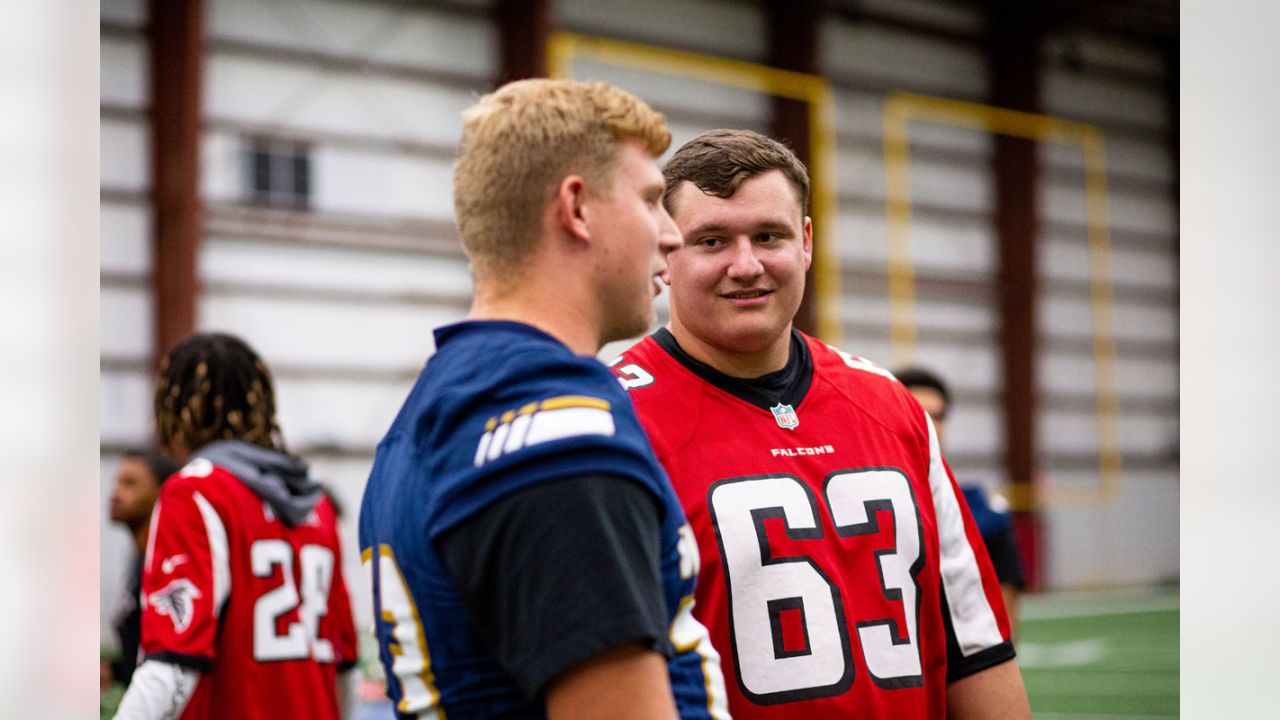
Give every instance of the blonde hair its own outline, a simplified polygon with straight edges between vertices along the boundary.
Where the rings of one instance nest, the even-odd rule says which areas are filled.
[[[609,194],[620,155],[620,141],[636,139],[656,158],[671,144],[664,117],[638,98],[606,83],[543,79],[531,79],[512,82],[487,95],[463,113],[464,127],[454,171],[454,203],[459,233],[475,279],[512,278],[539,238],[542,214],[562,180],[573,173],[582,176],[589,192]]]

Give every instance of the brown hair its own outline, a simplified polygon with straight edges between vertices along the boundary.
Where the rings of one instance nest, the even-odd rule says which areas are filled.
[[[463,113],[464,127],[454,171],[454,203],[459,233],[475,279],[512,276],[538,239],[542,214],[563,178],[574,173],[583,176],[589,191],[608,195],[620,153],[620,140],[638,139],[656,159],[671,143],[664,117],[633,95],[605,83],[587,83],[568,80],[532,79],[510,83],[487,95]]]
[[[172,450],[177,442],[193,453],[213,441],[235,439],[283,451],[284,446],[276,418],[274,392],[268,369],[251,347],[235,336],[221,333],[203,333],[190,336],[173,347],[161,361],[154,403],[157,430],[162,447]]]
[[[810,183],[806,167],[786,145],[751,130],[717,129],[705,132],[681,146],[663,168],[666,185],[663,201],[669,213],[675,216],[674,195],[683,181],[689,181],[703,192],[722,198],[731,198],[745,180],[772,170],[781,170],[795,191],[802,215],[808,215]]]

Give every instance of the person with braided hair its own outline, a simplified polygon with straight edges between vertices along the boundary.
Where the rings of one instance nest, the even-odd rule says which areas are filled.
[[[125,720],[305,717],[334,720],[344,715],[337,674],[354,666],[357,648],[349,595],[341,573],[342,562],[335,511],[319,483],[309,477],[306,465],[288,453],[277,421],[273,386],[267,366],[246,342],[226,333],[195,334],[176,345],[162,360],[155,395],[155,419],[160,446],[185,467],[164,483],[154,509],[144,560],[141,597],[143,660],[115,717]]]

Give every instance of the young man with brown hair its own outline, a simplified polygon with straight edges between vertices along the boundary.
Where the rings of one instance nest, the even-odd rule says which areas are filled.
[[[476,292],[468,320],[435,330],[436,350],[378,449],[359,517],[362,559],[372,575],[376,627],[390,695],[402,716],[458,720],[489,717],[655,719],[726,717],[718,658],[690,609],[698,559],[685,518],[624,393],[594,355],[604,343],[640,334],[654,322],[652,305],[667,252],[676,245],[675,228],[661,201],[664,183],[654,160],[670,143],[664,118],[635,97],[606,84],[528,79],[504,86],[464,113],[464,129],[454,176],[455,207],[461,239],[470,263]]]
[[[908,392],[887,371],[796,331],[792,325],[812,256],[812,223],[808,216],[808,173],[787,147],[751,131],[718,130],[702,134],[679,149],[666,166],[665,204],[679,227],[683,245],[669,255],[670,324],[642,341],[613,363],[687,512],[702,554],[694,616],[706,625],[723,660],[734,717],[767,720],[839,717],[1016,720],[1030,717],[997,584],[974,526],[941,455],[931,422]]]

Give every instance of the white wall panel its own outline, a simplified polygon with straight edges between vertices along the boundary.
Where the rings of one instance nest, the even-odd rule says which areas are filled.
[[[118,105],[135,108],[145,107],[149,101],[148,92],[149,82],[148,53],[145,38],[141,35],[128,38],[109,36],[100,38],[100,94],[102,105]]]
[[[1122,394],[1149,397],[1174,398],[1178,393],[1178,381],[1176,368],[1169,362],[1144,360],[1129,358],[1119,358],[1116,363],[1116,390]],[[1036,365],[1037,384],[1040,392],[1090,394],[1094,388],[1094,371],[1092,359],[1087,357],[1069,356],[1045,353]]]
[[[480,86],[473,90],[427,84],[420,81],[385,78],[369,73],[335,70],[225,54],[210,54],[205,65],[205,113],[211,117],[278,126],[452,145],[461,136],[461,112],[474,103],[474,94],[488,89]]]
[[[1095,587],[1159,582],[1177,578],[1179,573],[1179,488],[1176,480],[1163,473],[1124,472],[1117,502],[1102,508],[1054,509],[1044,514],[1046,527],[1045,552],[1046,586],[1051,589],[1074,587]],[[1096,486],[1096,473],[1054,473],[1052,479],[1055,483],[1086,488]]]
[[[200,195],[207,202],[235,202],[247,199],[247,181],[244,157],[245,138],[231,133],[205,130],[200,145],[201,158],[200,169]]]
[[[217,0],[210,4],[209,33],[211,37],[250,41],[272,46],[364,57],[405,66],[473,73],[487,78],[496,74],[496,38],[489,22],[483,17],[458,14],[401,4],[358,3],[326,0],[310,0],[306,3],[253,0]]]
[[[835,115],[837,131],[875,143],[877,156],[883,157],[883,120],[884,94],[845,89],[837,89],[835,95]],[[908,126],[908,138],[912,151],[927,148],[971,153],[979,158],[989,157],[993,147],[991,135],[963,127],[919,119],[913,119]]]
[[[920,338],[910,364],[930,368],[944,375],[951,386],[985,390],[1000,387],[998,347],[966,346],[931,342],[924,338]],[[887,339],[860,338],[846,337],[837,346],[842,350],[874,362],[889,369],[893,368],[893,355]]]
[[[1120,195],[1113,192],[1108,197],[1108,214],[1109,226],[1113,229],[1172,235],[1175,229],[1173,214],[1167,201],[1163,199]],[[1069,186],[1045,183],[1040,186],[1038,196],[1038,208],[1043,223],[1053,221],[1083,225],[1086,221],[1086,196],[1083,186]]]
[[[1154,84],[1147,93],[1129,85],[1122,85],[1085,74],[1059,69],[1049,69],[1043,77],[1043,103],[1046,113],[1120,121],[1159,131],[1166,127],[1165,108],[1160,86]]]
[[[1099,451],[1097,417],[1093,414],[1077,412],[1042,410],[1037,424],[1040,451],[1096,455]],[[1149,456],[1164,453],[1177,446],[1178,430],[1176,418],[1145,415],[1124,415],[1119,419],[1116,439],[1121,452]]]
[[[452,185],[452,164],[449,160],[420,158],[394,153],[319,146],[313,149],[313,189],[312,207],[319,212],[346,213],[447,220],[453,218]]]
[[[877,143],[881,142],[883,131],[883,95],[879,93],[840,89],[834,89],[834,117],[837,132],[849,134],[862,139],[867,139]]]
[[[1113,336],[1120,339],[1175,341],[1178,336],[1177,316],[1174,306],[1156,306],[1119,302],[1112,305],[1111,312]],[[1084,298],[1067,298],[1049,295],[1040,297],[1038,305],[1040,331],[1052,335],[1091,336],[1093,332],[1092,317],[1093,309],[1091,300]]]
[[[994,272],[996,261],[996,242],[993,231],[988,225],[965,222],[945,223],[916,216],[909,227],[911,255],[917,271],[949,271],[969,274]],[[888,227],[883,217],[841,212],[839,231],[839,251],[845,267],[857,267],[880,271],[887,270],[888,254]]]
[[[982,29],[982,16],[978,10],[957,3],[941,2],[934,0],[861,0],[857,4],[861,9],[894,17],[919,21],[930,25],[965,31],[978,31]]]
[[[152,418],[154,385],[152,377],[144,373],[104,371],[100,375],[99,398],[101,440],[104,444],[144,444],[151,437],[153,422]]]
[[[629,0],[558,0],[553,4],[561,27],[594,33],[613,34],[629,38],[661,38],[660,42],[701,52],[762,61],[768,32],[761,10],[751,4],[726,0],[650,0],[640,3]]]
[[[956,404],[949,411],[945,427],[944,452],[953,454],[1002,453],[1004,448],[1003,412],[998,407],[971,404]],[[936,366],[925,366],[939,372],[943,371]],[[951,381],[949,374],[945,380]]]
[[[130,191],[143,191],[149,188],[150,174],[149,144],[146,126],[142,123],[103,118],[100,124],[100,172],[101,186],[108,189]]]
[[[822,49],[822,64],[834,74],[872,75],[909,86],[921,85],[932,88],[945,88],[954,94],[969,97],[984,96],[987,91],[987,76],[983,56],[976,49],[903,31],[885,29],[875,25],[830,22],[823,26],[821,41]]]
[[[1112,246],[1109,252],[1110,277],[1112,281],[1155,289],[1173,289],[1177,286],[1178,272],[1174,256],[1166,250],[1125,248]],[[1079,238],[1070,238],[1050,236],[1042,238],[1038,258],[1038,270],[1043,278],[1085,281],[1090,279],[1089,249],[1083,232]]]
[[[146,359],[150,354],[152,342],[152,301],[149,289],[126,287],[103,287],[100,292],[99,302],[100,322],[100,354],[106,357],[137,359]]]
[[[371,453],[386,432],[412,386],[412,381],[403,383],[356,382],[331,379],[295,379],[285,377],[276,380],[278,417],[287,442],[296,447],[329,444],[341,446],[361,446]],[[427,360],[424,353],[421,362]]]
[[[983,305],[966,305],[917,299],[914,308],[918,332],[927,338],[929,329],[936,328],[954,331],[985,332],[995,333],[998,318],[994,307]],[[887,327],[891,317],[891,305],[887,296],[850,295],[857,289],[845,287],[845,295],[840,306],[840,316],[843,320],[852,322],[882,324]]]
[[[1110,173],[1121,173],[1126,176],[1147,179],[1163,183],[1169,182],[1173,175],[1173,169],[1167,148],[1155,140],[1143,141],[1104,135],[1107,167]],[[1040,155],[1045,166],[1081,169],[1084,163],[1082,150],[1079,145],[1055,144],[1041,144]],[[1081,176],[1079,187],[1083,187],[1083,176]]]
[[[973,211],[990,212],[994,205],[994,184],[989,163],[978,161],[963,165],[914,158],[909,164],[910,198],[913,203],[923,203],[946,208]],[[885,197],[885,165],[883,151],[878,148],[872,151],[860,149],[839,151],[836,160],[838,185],[841,189],[879,200]]]
[[[471,283],[465,259],[436,257],[404,252],[378,252],[362,248],[335,248],[298,244],[281,244],[262,241],[211,236],[201,245],[200,272],[203,280],[218,282],[243,282],[289,288],[334,289],[394,293],[412,293],[416,292],[451,293],[467,298],[471,292]]]
[[[1059,64],[1064,53],[1069,47],[1072,54],[1087,68],[1092,65],[1099,65],[1152,75],[1163,75],[1165,71],[1163,61],[1159,53],[1150,47],[1084,34],[1054,37],[1045,43],[1045,55],[1049,58],[1055,58]]]
[[[103,21],[115,22],[136,27],[142,26],[146,21],[147,15],[146,0],[103,0],[100,4],[100,16]]]
[[[269,364],[286,363],[305,366],[329,366],[399,370],[418,368],[434,348],[431,329],[463,318],[465,311],[399,305],[358,306],[347,303],[273,299],[206,294],[201,301],[198,324],[201,330],[229,330],[241,336],[259,351]]]
[[[114,203],[103,201],[100,210],[100,267],[103,272],[124,273],[144,277],[151,268],[151,222],[149,209],[146,205]]]
[[[727,116],[755,126],[763,126],[767,123],[771,101],[768,95],[719,83],[652,72],[647,70],[580,59],[574,61],[571,67],[573,77],[578,80],[610,82],[640,97],[660,111],[684,110]]]

